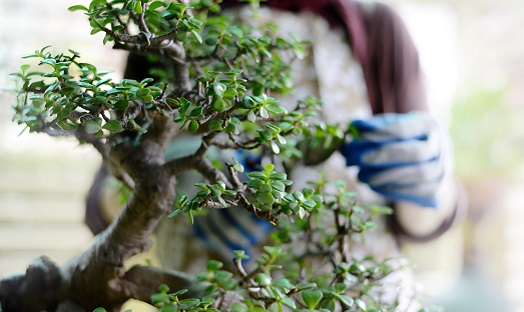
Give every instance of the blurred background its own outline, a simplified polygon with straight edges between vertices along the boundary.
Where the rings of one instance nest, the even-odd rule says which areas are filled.
[[[447,311],[524,311],[524,297],[521,292],[524,281],[524,130],[524,37],[521,33],[524,28],[524,0],[382,0],[396,8],[404,19],[420,51],[423,68],[426,73],[432,110],[449,130],[455,148],[456,174],[469,194],[468,212],[461,224],[439,240],[424,246],[406,246],[404,251],[414,259],[416,270],[427,294]],[[83,210],[85,195],[100,161],[96,151],[67,139],[53,139],[45,135],[22,133],[23,128],[11,122],[14,94],[5,89],[15,87],[8,74],[16,71],[23,62],[19,57],[51,44],[51,51],[59,52],[71,49],[80,52],[83,60],[105,69],[115,69],[114,77],[119,78],[125,53],[102,46],[100,36],[90,36],[88,22],[80,12],[70,13],[66,8],[74,4],[88,4],[83,0],[72,1],[54,0],[41,1],[21,0],[0,0],[0,89],[0,162],[0,276],[24,270],[31,261],[44,253],[59,263],[63,263],[87,245],[93,236],[83,224]]]

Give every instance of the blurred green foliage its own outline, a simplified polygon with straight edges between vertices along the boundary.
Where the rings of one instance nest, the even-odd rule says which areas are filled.
[[[521,159],[523,150],[518,143],[519,137],[518,131],[521,126],[523,114],[522,108],[508,106],[508,93],[506,88],[493,90],[485,89],[477,89],[458,99],[453,107],[452,116],[451,135],[455,151],[456,174],[463,179],[473,179],[488,175],[503,175],[509,177],[514,173],[514,169]]]

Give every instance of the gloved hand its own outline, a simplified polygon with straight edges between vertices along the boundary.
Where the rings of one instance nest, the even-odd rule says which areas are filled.
[[[345,157],[348,166],[359,166],[358,180],[367,184],[375,191],[392,201],[404,200],[412,202],[422,206],[437,207],[436,193],[444,177],[444,162],[442,152],[442,140],[440,131],[436,122],[429,114],[421,112],[412,112],[403,114],[385,114],[377,115],[367,120],[354,120],[349,127],[356,132],[354,139],[350,142],[343,145],[341,152]]]

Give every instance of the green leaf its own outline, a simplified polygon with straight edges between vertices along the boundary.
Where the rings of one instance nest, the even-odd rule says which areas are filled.
[[[75,5],[68,8],[69,11],[79,11],[77,10],[87,11],[85,12],[89,11],[88,8],[82,5]]]
[[[344,283],[336,283],[334,287],[334,291],[337,293],[341,293],[345,291],[348,287],[349,286]],[[343,266],[347,269],[346,270],[349,268],[349,264],[345,262],[341,262],[339,266]]]
[[[264,108],[262,108],[264,107],[260,108],[259,113],[260,117],[261,117],[265,119],[269,118],[269,116],[268,111]]]
[[[215,273],[215,280],[219,282],[223,282],[224,281],[232,278],[233,274],[230,272],[222,270],[220,270]]]
[[[224,92],[223,97],[229,100],[233,100],[237,94],[237,91],[235,89],[231,88],[227,88]]]
[[[22,74],[20,73],[11,73],[8,75],[12,76],[19,77],[17,78],[23,79],[26,77]]]
[[[233,133],[237,133],[238,130],[235,124],[231,123],[228,123],[225,129],[223,130],[226,132]]]
[[[200,304],[200,300],[196,298],[187,298],[189,299],[184,299],[180,301],[180,309],[183,310],[189,310],[195,308]]]
[[[137,1],[135,5],[133,10],[138,14],[142,14],[143,10],[142,12],[142,3],[139,1]]]
[[[270,183],[271,187],[281,192],[285,191],[285,186],[282,182],[278,181],[272,181],[274,182]]]
[[[97,26],[93,26],[95,27],[91,30],[90,34],[93,35],[97,33],[102,31],[102,28],[101,28]]]
[[[199,43],[202,43],[203,41],[201,35],[195,30],[191,30],[191,32],[195,38]]]
[[[272,139],[272,135],[267,131],[263,130],[257,130],[260,136],[260,141],[268,141]],[[249,115],[248,113],[248,117],[249,119]]]
[[[144,103],[149,103],[153,101],[153,97],[150,95],[145,96],[141,97],[142,101],[146,102]]]
[[[195,18],[190,18],[189,21],[190,24],[196,28],[198,28],[202,27],[203,24],[202,21],[199,20]]]
[[[125,100],[119,100],[114,103],[114,108],[118,110],[123,110],[127,108],[129,104],[129,101]]]
[[[323,296],[322,292],[319,290],[304,290],[302,293],[302,298],[308,309],[315,309],[315,308],[321,300],[322,300]]]
[[[190,113],[189,112],[189,116],[194,117],[200,116],[202,114],[203,108],[202,106],[197,106],[196,108],[192,109]]]
[[[79,81],[77,84],[78,86],[86,88],[92,88],[94,85],[88,82],[83,81]]]
[[[136,130],[142,133],[146,133],[147,131],[146,129],[142,127],[138,124],[137,124],[135,120],[132,119],[130,120],[129,121],[135,130]]]
[[[44,96],[41,94],[32,94],[32,95],[28,97],[33,101],[44,101]]]
[[[213,46],[214,46],[218,43],[219,39],[217,36],[208,36],[204,41],[206,45]]]
[[[150,11],[151,10],[154,10],[160,7],[165,6],[164,2],[162,1],[156,1],[152,2],[149,6]]]
[[[231,312],[246,312],[250,311],[248,307],[244,304],[243,303],[239,303],[237,302],[236,304],[235,302],[231,308]]]
[[[258,171],[254,171],[252,172],[248,172],[247,174],[250,178],[255,179],[265,179],[268,175],[266,173]],[[259,182],[254,182],[257,183]]]
[[[258,188],[258,191],[263,192],[271,192],[272,190],[271,186],[265,183],[261,184]]]
[[[216,82],[211,85],[212,87],[209,94],[211,95],[215,95],[222,98],[223,96],[224,91],[227,89],[224,83]]]
[[[181,289],[171,294],[171,296],[176,297],[177,297],[188,292],[188,289]]]
[[[316,203],[314,200],[310,199],[307,199],[303,201],[303,204],[306,208],[311,209],[314,207],[315,207]]]
[[[276,280],[272,283],[272,286],[274,286],[287,289],[291,289],[294,287],[293,285],[288,279],[284,278],[280,278]]]
[[[147,88],[143,88],[145,89],[140,89],[136,92],[136,96],[139,97],[141,97],[149,95],[151,92],[152,91]]]
[[[99,103],[104,103],[108,102],[108,98],[104,96],[96,96],[95,99],[96,102]]]
[[[103,128],[111,132],[112,133],[116,133],[120,132],[124,130],[121,124],[118,120],[110,120],[101,128]]]
[[[269,163],[264,166],[264,172],[268,174],[269,174],[274,170],[275,166],[274,164]]]
[[[222,268],[223,267],[223,263],[219,261],[213,260],[209,260],[207,266],[207,270],[211,272],[216,271]]]
[[[110,34],[106,34],[103,39],[103,44],[104,46],[107,42],[115,40],[114,39]]]
[[[28,70],[31,66],[28,64],[24,64],[20,66],[21,71],[24,72]]]
[[[279,180],[283,180],[287,179],[287,174],[283,172],[271,172],[269,176],[270,179]]]
[[[275,115],[281,114],[285,112],[285,110],[281,107],[277,105],[267,105],[266,108],[267,110]]]
[[[293,299],[288,297],[283,297],[282,299],[282,303],[288,307],[292,309],[296,309],[296,305],[295,301],[291,300]]]
[[[276,142],[275,141],[271,141],[270,145],[271,147],[272,152],[275,154],[279,154],[280,152],[280,148]]]
[[[269,275],[262,273],[258,273],[254,278],[254,280],[258,285],[263,287],[271,285],[272,279]]]
[[[195,120],[191,120],[189,124],[188,129],[189,131],[194,132],[198,130],[199,129],[199,125],[197,121]]]
[[[226,108],[224,100],[220,97],[216,96],[212,98],[211,105],[210,105],[212,109],[218,112],[223,112]]]
[[[187,212],[187,215],[189,224],[192,224],[190,225],[194,224],[194,217],[192,212],[191,210]]]
[[[303,201],[304,200],[304,196],[300,191],[296,191],[293,193],[293,197],[300,201]]]
[[[160,312],[175,312],[180,311],[179,306],[173,303],[167,305],[165,305],[160,308]]]
[[[160,294],[161,293],[167,293],[169,290],[170,289],[168,285],[164,284],[161,284],[159,287]]]
[[[281,131],[287,132],[285,131],[289,131],[293,129],[294,129],[294,127],[291,123],[287,122],[281,122],[279,125],[279,129],[280,127]]]
[[[212,304],[216,301],[214,298],[209,297],[205,297],[201,299],[202,304],[206,306],[208,306]]]
[[[255,197],[256,195],[256,199],[260,204],[265,205],[272,205],[275,201],[275,197],[269,192],[256,192]]]
[[[175,99],[171,98],[169,98],[168,97],[167,102],[174,107],[178,107],[180,106],[180,102]]]
[[[363,229],[371,229],[375,227],[376,227],[376,226],[375,222],[371,221],[366,221],[363,226]]]
[[[84,129],[87,133],[91,134],[95,134],[96,133],[102,129],[100,125],[94,120],[87,120],[84,124]]]
[[[72,80],[69,80],[65,82],[65,85],[68,87],[72,88],[76,88],[78,86],[77,82]]]
[[[209,129],[212,131],[218,131],[222,130],[222,126],[220,122],[217,120],[212,120],[209,125]]]
[[[187,34],[186,32],[178,31],[176,35],[176,39],[183,42],[184,41],[187,39]],[[163,18],[168,19],[169,19],[170,16],[172,16],[172,18],[176,18],[177,15],[175,14],[171,14],[173,15],[168,15]]]
[[[303,290],[315,288],[317,287],[317,284],[315,283],[306,283],[308,284],[301,285],[298,287],[296,288],[299,290]]]
[[[342,303],[346,306],[352,306],[354,302],[359,308],[360,308],[364,311],[366,311],[367,308],[365,302],[360,299],[356,299],[354,300],[350,297],[346,295],[336,294],[333,295]]]
[[[177,209],[172,212],[168,215],[168,219],[169,219],[173,218],[179,214],[182,210],[180,207],[179,209]]]
[[[249,259],[249,256],[246,254],[245,250],[233,250],[233,254],[234,253],[236,258],[241,260],[245,260]]]

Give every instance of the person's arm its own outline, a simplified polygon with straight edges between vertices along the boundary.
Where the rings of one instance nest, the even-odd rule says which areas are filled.
[[[350,41],[356,57],[362,65],[371,106],[376,118],[380,120],[383,113],[392,113],[402,115],[414,110],[424,112],[428,110],[427,97],[417,49],[401,18],[391,7],[378,3],[332,0],[346,24]],[[430,240],[444,233],[452,224],[462,206],[460,190],[453,178],[453,162],[451,149],[446,147],[448,138],[446,133],[440,131],[441,149],[442,165],[440,169],[443,173],[441,180],[431,188],[435,202],[429,210],[427,204],[417,201],[395,198],[390,200],[395,209],[395,213],[391,220],[392,226],[399,237],[420,241]],[[428,174],[425,178],[422,174],[417,180],[427,186],[432,179]],[[388,148],[384,148],[384,154],[389,154]],[[419,146],[424,146],[425,142],[419,141]],[[412,165],[416,168],[424,166]]]

